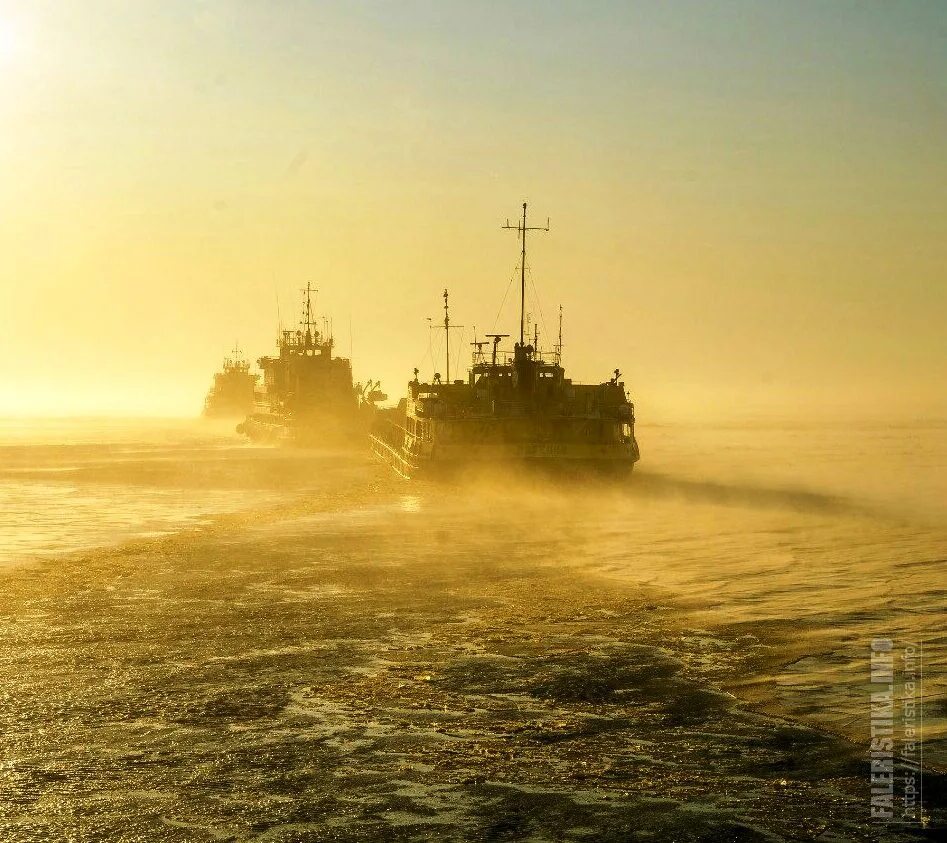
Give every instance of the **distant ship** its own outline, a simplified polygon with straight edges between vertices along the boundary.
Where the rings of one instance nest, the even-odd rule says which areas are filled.
[[[277,356],[259,358],[258,364],[263,373],[263,381],[256,387],[252,409],[237,430],[256,442],[310,446],[351,444],[366,440],[375,412],[375,403],[388,397],[381,392],[379,383],[354,384],[350,359],[333,356],[334,341],[329,322],[322,318],[322,330],[318,329],[312,312],[311,285],[307,284],[304,293],[303,313],[297,330],[280,330]]]
[[[528,227],[524,202],[522,222],[504,227],[517,230],[522,242],[519,340],[510,352],[499,347],[506,334],[488,334],[489,342],[474,342],[473,360],[466,380],[450,380],[450,333],[456,326],[450,324],[447,289],[444,293],[444,323],[447,351],[445,378],[436,372],[431,383],[420,382],[417,368],[398,409],[381,411],[371,438],[372,454],[406,479],[425,474],[444,474],[476,466],[521,465],[571,471],[629,474],[640,455],[634,432],[635,414],[618,369],[610,379],[598,384],[574,384],[562,368],[562,327],[560,307],[559,340],[551,353],[540,352],[538,330],[531,345],[526,342],[526,232],[550,227]]]
[[[214,382],[205,399],[203,415],[209,418],[244,417],[253,406],[255,385],[259,375],[249,373],[250,364],[242,355],[239,347],[235,346],[231,356],[225,358],[221,370],[214,375]]]

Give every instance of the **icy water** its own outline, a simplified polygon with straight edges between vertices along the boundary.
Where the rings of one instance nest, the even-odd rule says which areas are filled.
[[[560,485],[524,478],[477,478],[468,485],[405,484],[355,454],[279,451],[245,446],[225,428],[183,422],[0,423],[0,762],[0,840],[582,840],[938,840],[944,823],[947,703],[943,674],[947,644],[947,429],[943,425],[883,426],[804,425],[641,426],[642,470],[627,485]],[[925,829],[870,824],[867,757],[869,641],[881,637],[924,644]]]
[[[191,420],[143,420],[69,419],[33,420],[0,419],[0,565],[48,558],[67,551],[110,544],[128,538],[165,534],[185,526],[207,523],[210,515],[258,507],[276,499],[281,491],[307,484],[301,469],[281,462],[279,453],[248,451],[233,433],[233,422],[196,423]]]

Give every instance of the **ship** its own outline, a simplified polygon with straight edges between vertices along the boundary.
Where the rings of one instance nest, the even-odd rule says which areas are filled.
[[[486,334],[487,340],[473,342],[472,362],[464,379],[450,379],[450,331],[461,326],[451,325],[448,290],[444,290],[445,377],[435,372],[431,382],[421,382],[417,368],[398,407],[380,412],[369,442],[373,456],[404,478],[453,475],[472,468],[519,467],[583,474],[629,475],[641,455],[635,436],[635,411],[618,368],[611,377],[598,384],[580,384],[567,377],[562,360],[562,308],[560,313],[558,341],[552,351],[540,351],[538,326],[530,343],[526,331],[526,233],[550,228],[527,225],[527,204],[522,204],[522,220],[502,227],[517,231],[521,241],[519,341],[509,350],[502,347],[509,334]]]
[[[221,370],[214,375],[214,382],[205,399],[203,411],[203,416],[209,418],[244,417],[252,408],[254,400],[254,390],[259,376],[250,372],[250,363],[243,356],[237,344],[230,355],[224,359]]]
[[[330,322],[322,317],[321,330],[313,313],[311,283],[304,290],[302,313],[297,330],[280,329],[278,336],[276,356],[263,356],[257,361],[262,373],[262,381],[256,386],[252,410],[236,429],[257,443],[293,445],[308,447],[365,444],[378,402],[387,399],[378,382],[353,383],[351,360],[333,354],[335,344]]]

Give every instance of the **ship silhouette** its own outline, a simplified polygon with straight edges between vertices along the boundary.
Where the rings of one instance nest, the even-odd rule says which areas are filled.
[[[214,375],[214,382],[205,399],[203,415],[208,418],[244,417],[252,408],[254,401],[254,389],[259,376],[250,372],[250,362],[243,357],[240,347],[236,345],[230,355],[224,359],[221,370]]]
[[[399,407],[380,412],[370,438],[372,454],[406,479],[425,474],[450,474],[469,467],[522,465],[557,470],[629,474],[639,457],[634,410],[618,368],[610,379],[598,384],[577,384],[567,377],[562,365],[561,308],[559,341],[551,353],[539,350],[538,330],[532,344],[526,341],[526,232],[549,229],[549,225],[532,227],[527,224],[527,204],[523,204],[521,221],[503,226],[517,231],[521,240],[519,340],[510,351],[500,347],[507,334],[486,334],[490,342],[475,342],[472,362],[465,379],[450,380],[450,335],[456,325],[451,325],[448,290],[443,293],[447,362],[444,379],[436,372],[431,382],[421,382],[417,368]]]
[[[375,412],[375,403],[386,399],[378,383],[369,381],[366,385],[353,383],[351,360],[333,355],[334,343],[330,321],[322,317],[320,328],[313,313],[311,284],[304,289],[302,313],[297,330],[280,329],[276,355],[259,357],[258,364],[263,374],[262,381],[256,388],[252,410],[237,430],[256,442],[312,447],[325,445],[334,446],[364,443]]]

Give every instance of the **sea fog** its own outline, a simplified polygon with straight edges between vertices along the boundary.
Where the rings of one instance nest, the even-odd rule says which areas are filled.
[[[447,484],[401,482],[361,454],[255,448],[242,442],[228,426],[184,421],[7,421],[0,428],[0,573],[3,577],[4,840],[94,832],[108,839],[331,839],[431,839],[472,839],[626,839],[628,818],[664,799],[668,810],[635,826],[661,838],[697,826],[697,839],[807,839],[839,830],[843,839],[872,839],[858,765],[867,748],[869,644],[876,637],[921,644],[924,652],[923,727],[931,793],[942,793],[935,768],[946,766],[947,555],[947,428],[943,425],[739,423],[639,425],[642,462],[627,483],[562,483],[530,476],[477,476]],[[939,820],[934,802],[926,807],[928,823]]]

